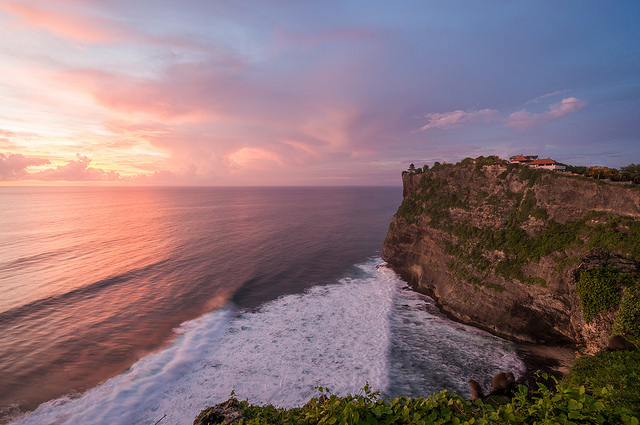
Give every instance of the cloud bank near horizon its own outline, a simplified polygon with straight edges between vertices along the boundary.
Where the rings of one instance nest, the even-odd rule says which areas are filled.
[[[62,0],[54,5],[40,0],[0,0],[0,70],[6,78],[0,84],[0,181],[65,181],[155,184],[266,185],[399,184],[399,172],[410,163],[459,160],[467,156],[536,154],[568,163],[617,167],[640,161],[639,91],[640,31],[633,18],[640,13],[640,4],[602,5],[597,2],[538,3],[525,5],[479,5],[469,0],[454,6],[432,1],[392,5],[381,2],[326,2],[303,5],[282,0],[267,6],[254,0],[229,3],[124,1]]]

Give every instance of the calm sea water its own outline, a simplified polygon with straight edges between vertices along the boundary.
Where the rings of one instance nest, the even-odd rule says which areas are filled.
[[[469,377],[482,382],[499,370],[523,371],[524,367],[511,344],[441,316],[430,299],[411,291],[391,270],[379,266],[379,253],[390,221],[401,200],[401,188],[0,188],[0,421],[27,424],[153,424],[166,414],[161,424],[191,423],[201,408],[226,400],[233,389],[238,398],[285,407],[298,406],[317,394],[315,386],[328,387],[337,394],[356,393],[366,382],[386,395],[425,396],[446,388],[466,395]]]

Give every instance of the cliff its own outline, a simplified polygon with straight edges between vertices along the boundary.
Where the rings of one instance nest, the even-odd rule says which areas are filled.
[[[640,190],[634,186],[603,183],[593,180],[519,166],[480,157],[452,165],[441,165],[425,172],[403,173],[403,201],[393,219],[383,246],[382,258],[416,289],[433,297],[444,311],[460,321],[474,325],[511,340],[548,344],[572,344],[587,352],[595,352],[603,348],[611,334],[622,334],[633,340],[640,335],[639,281],[640,275]]]

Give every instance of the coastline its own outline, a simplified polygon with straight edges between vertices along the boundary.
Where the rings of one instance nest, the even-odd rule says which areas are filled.
[[[576,358],[576,352],[574,348],[569,346],[549,346],[530,343],[516,343],[517,353],[524,363],[526,368],[525,374],[522,378],[530,388],[536,388],[536,382],[542,379],[536,376],[537,371],[549,374],[559,380],[563,378],[570,370]]]
[[[536,388],[536,382],[541,380],[535,375],[538,371],[549,374],[559,380],[563,378],[570,370],[577,356],[577,351],[575,347],[567,345],[561,346],[544,345],[528,342],[511,341],[515,344],[518,356],[522,359],[526,369],[524,374],[521,378],[530,388]],[[439,311],[451,320],[478,328],[486,331],[495,335],[490,329],[484,327],[477,323],[472,323],[464,321],[442,308],[442,305],[435,299],[431,293],[410,280],[408,276],[403,276],[393,269],[391,265],[385,262],[385,266],[396,272],[414,291],[430,297],[435,303]],[[497,335],[496,336],[508,340],[505,336]]]

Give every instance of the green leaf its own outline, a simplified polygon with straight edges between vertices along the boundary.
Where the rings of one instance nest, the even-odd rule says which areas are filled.
[[[582,419],[586,417],[581,413],[577,411],[571,411],[570,413],[569,411],[568,417],[571,419]]]
[[[580,403],[573,399],[569,399],[568,406],[569,410],[578,410],[582,409],[583,405],[584,404]]]

